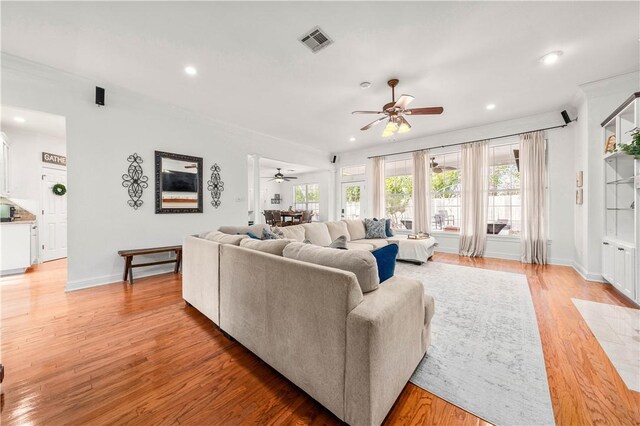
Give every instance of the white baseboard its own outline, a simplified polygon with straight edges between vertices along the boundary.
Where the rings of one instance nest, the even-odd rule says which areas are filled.
[[[608,283],[602,276],[601,274],[594,273],[590,273],[580,264],[574,261],[571,265],[575,271],[583,278],[588,281],[604,283]]]
[[[483,257],[510,260],[520,261],[520,255],[517,253],[488,252],[487,252],[486,251]],[[563,266],[567,266],[572,267],[574,263],[572,259],[558,258],[552,258],[548,259],[548,265]],[[445,253],[458,254],[458,250],[454,248],[450,248],[437,246],[435,248],[435,252],[441,252]]]
[[[108,275],[73,281],[68,281],[66,286],[65,291],[69,292],[79,290],[105,285],[117,283],[123,283],[122,278],[122,273]],[[174,270],[174,266],[165,266],[157,266],[143,271],[137,272],[134,268],[134,286],[136,279],[172,272]]]

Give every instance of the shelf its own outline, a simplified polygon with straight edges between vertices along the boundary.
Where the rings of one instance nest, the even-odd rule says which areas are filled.
[[[635,179],[635,176],[630,176],[632,177],[622,178],[614,181],[608,182],[605,183],[607,184],[621,184],[634,183]]]
[[[604,160],[608,160],[610,159],[622,157],[623,158],[627,157],[632,160],[633,160],[633,157],[627,154],[623,151],[616,151],[616,152],[604,154]]]

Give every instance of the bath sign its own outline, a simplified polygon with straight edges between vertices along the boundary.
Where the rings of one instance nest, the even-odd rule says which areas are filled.
[[[49,163],[59,165],[66,166],[66,156],[62,156],[45,152],[42,152],[42,161],[46,163]]]

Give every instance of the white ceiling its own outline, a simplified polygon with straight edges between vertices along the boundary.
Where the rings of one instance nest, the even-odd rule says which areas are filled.
[[[359,130],[371,117],[351,116],[352,109],[377,109],[391,99],[386,81],[394,76],[401,80],[397,92],[415,95],[412,107],[443,106],[446,112],[440,116],[410,117],[413,131],[396,139],[401,140],[550,111],[559,111],[568,105],[580,84],[639,69],[639,2],[229,2],[2,2],[2,51],[101,81],[104,86],[116,85],[250,129],[336,153],[390,141],[381,138],[381,127],[364,133]],[[334,44],[314,55],[296,39],[318,24],[334,39]],[[554,67],[543,66],[537,58],[553,50],[565,51]],[[198,68],[196,77],[187,77],[182,69],[189,63]],[[374,82],[367,91],[359,89],[360,81]],[[492,112],[484,108],[489,102],[498,105]]]
[[[64,140],[66,136],[65,118],[61,116],[4,105],[0,107],[0,126],[2,130],[10,133],[13,129],[34,132],[42,135],[46,135],[54,138]],[[20,123],[14,120],[18,117],[22,118],[26,121]]]
[[[316,167],[308,166],[299,164],[295,164],[267,158],[259,158],[260,170],[260,177],[269,178],[277,173],[277,168],[281,168],[282,173],[287,176],[297,176],[303,173],[307,173],[320,170]],[[253,165],[253,160],[250,156],[248,159],[249,172],[252,173]]]

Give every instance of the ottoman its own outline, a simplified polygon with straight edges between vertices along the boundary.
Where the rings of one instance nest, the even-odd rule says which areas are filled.
[[[427,261],[433,255],[434,249],[437,244],[437,240],[432,236],[425,239],[408,239],[406,235],[394,235],[393,237],[389,237],[387,242],[398,244],[399,248],[397,259],[398,260],[408,261],[421,264]]]

